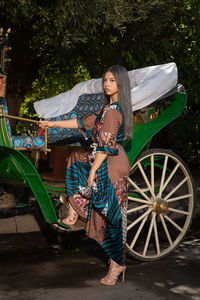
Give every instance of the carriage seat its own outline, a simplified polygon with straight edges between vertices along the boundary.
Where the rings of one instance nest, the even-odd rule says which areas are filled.
[[[50,118],[51,121],[72,119],[82,117],[89,113],[94,113],[98,112],[101,108],[103,104],[103,94],[82,94],[79,98],[77,103],[73,110],[63,115],[54,118]],[[53,144],[72,145],[78,145],[78,143],[84,143],[84,139],[81,133],[78,129],[56,128],[49,128],[48,131],[48,139],[47,137],[48,144]],[[43,147],[45,143],[44,138],[44,134],[41,136],[16,136],[12,135],[9,119],[10,118],[6,118],[6,132],[8,137],[10,141],[10,145],[15,148],[22,149],[30,148],[28,149],[39,149]],[[6,98],[3,98],[0,102],[0,111],[4,114],[8,114],[8,110],[7,105]]]
[[[60,116],[48,119],[48,120],[52,121],[65,120],[83,117],[88,114],[91,113],[96,113],[102,108],[104,100],[103,95],[102,93],[99,93],[95,94],[84,94],[80,96],[79,97],[78,101],[75,107],[69,112]],[[48,143],[53,144],[58,144],[67,145],[77,143],[84,143],[84,139],[80,131],[81,130],[76,129],[58,128],[49,128],[48,131]]]
[[[31,148],[35,149],[44,147],[44,138],[37,137],[31,136],[16,136],[12,135],[11,130],[9,119],[9,118],[4,119],[6,120],[4,124],[3,125],[3,120],[1,117],[1,125],[3,133],[3,139],[5,144],[17,148]],[[8,111],[6,98],[2,98],[2,99],[0,102],[0,112],[3,114],[8,114]]]

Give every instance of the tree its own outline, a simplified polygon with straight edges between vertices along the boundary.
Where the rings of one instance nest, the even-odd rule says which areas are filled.
[[[187,109],[182,117],[184,122],[194,116],[196,132],[195,148],[198,156],[199,147],[198,140],[200,126],[198,122],[200,114],[199,106],[200,102],[199,95],[199,89],[200,71],[198,66],[200,55],[199,45],[200,39],[200,7],[196,0],[134,0],[61,0],[57,1],[45,0],[2,0],[0,5],[0,24],[7,28],[12,27],[10,42],[13,49],[12,54],[12,62],[10,66],[8,91],[15,95],[22,95],[25,101],[22,107],[21,113],[31,117],[34,112],[30,109],[33,101],[52,96],[68,89],[78,82],[93,77],[100,77],[106,66],[114,64],[122,64],[128,69],[132,69],[175,61],[179,71],[179,80],[186,88],[188,96]],[[173,139],[170,133],[172,146],[176,148],[176,141],[180,135],[178,130],[173,130]],[[192,133],[188,130],[188,141]],[[189,145],[187,141],[189,153]]]

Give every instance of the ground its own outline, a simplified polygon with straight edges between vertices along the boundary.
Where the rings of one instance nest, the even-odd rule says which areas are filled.
[[[0,285],[0,299],[5,300],[34,300],[39,299],[52,300],[56,298],[60,300],[69,299],[82,299],[86,300],[91,299],[109,299],[145,300],[151,298],[154,300],[161,299],[159,300],[169,299],[171,300],[182,299],[200,300],[200,224],[197,218],[193,223],[192,227],[185,241],[169,256],[160,260],[149,262],[141,262],[127,258],[127,269],[125,283],[119,281],[115,287],[104,287],[99,283],[99,279],[105,274],[107,266],[107,259],[102,251],[94,241],[87,239],[83,233],[71,234],[56,234],[53,231],[21,234],[0,235],[0,241],[1,245],[0,252],[1,259],[0,266],[1,270]]]

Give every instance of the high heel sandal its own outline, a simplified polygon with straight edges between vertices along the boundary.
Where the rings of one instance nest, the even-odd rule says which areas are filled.
[[[105,277],[100,280],[100,282],[104,285],[111,285],[109,286],[115,285],[117,281],[120,274],[122,273],[122,280],[124,283],[125,275],[126,266],[122,266],[118,264],[112,260],[110,260],[110,265],[108,273]]]
[[[78,214],[73,208],[70,203],[69,205],[69,213],[67,217],[61,220],[62,223],[66,225],[75,225],[78,219]]]

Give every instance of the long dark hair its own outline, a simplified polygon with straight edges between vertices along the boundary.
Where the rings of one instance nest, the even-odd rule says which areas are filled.
[[[121,109],[124,115],[124,121],[125,123],[124,128],[125,138],[127,139],[131,139],[133,134],[133,118],[131,102],[131,91],[130,82],[127,70],[122,66],[118,65],[114,65],[106,69],[106,70],[103,76],[103,83],[106,72],[111,72],[115,78],[118,88],[118,102]],[[110,102],[109,96],[107,96],[104,90],[104,106]]]

